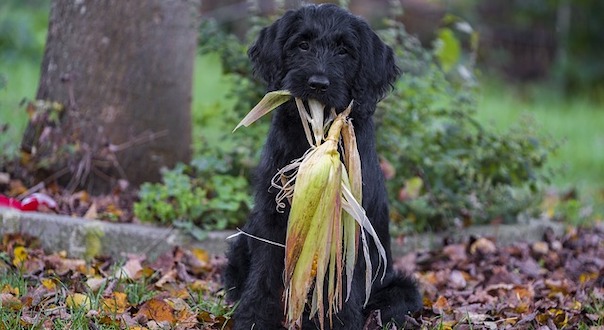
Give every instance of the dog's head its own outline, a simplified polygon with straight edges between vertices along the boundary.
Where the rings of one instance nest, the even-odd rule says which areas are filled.
[[[268,85],[269,90],[288,89],[297,97],[304,99],[314,98],[322,103],[342,111],[353,99],[360,104],[375,105],[385,94],[399,74],[392,49],[383,43],[365,21],[334,5],[310,5],[299,9],[286,12],[283,17],[261,31],[259,36],[248,52],[256,75],[263,79]],[[374,106],[364,107],[373,112]]]

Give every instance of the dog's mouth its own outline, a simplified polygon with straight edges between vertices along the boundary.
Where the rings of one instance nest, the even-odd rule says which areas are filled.
[[[343,112],[347,108],[337,108],[324,103],[314,98],[303,99],[299,98],[300,101],[303,107],[297,106],[299,111],[301,109],[311,116],[313,111],[316,113],[318,111],[323,110],[323,116],[325,124],[330,122],[339,114]]]
[[[330,102],[325,100],[324,98],[318,97],[299,97],[302,101],[306,109],[310,109],[309,101],[314,104],[318,103],[324,108],[324,112],[325,118],[329,118],[329,116],[333,114],[336,115],[342,113],[348,106],[348,104],[342,105],[334,105]],[[349,101],[350,102],[353,100]]]
[[[336,111],[334,107],[331,107],[324,103],[319,100],[312,98],[308,99],[302,99],[302,102],[306,111],[310,111],[308,110],[311,109],[311,105],[314,107],[322,107],[325,118],[328,118],[330,114],[332,111]]]
[[[343,108],[336,109],[335,107],[331,107],[315,99],[307,99],[295,98],[296,106],[301,116],[306,116],[302,113],[306,113],[309,117],[307,118],[314,118],[317,114],[322,112],[322,116],[323,124],[327,125],[332,122],[335,117],[341,113],[347,110],[347,108],[352,107],[354,101],[351,101],[347,107]]]

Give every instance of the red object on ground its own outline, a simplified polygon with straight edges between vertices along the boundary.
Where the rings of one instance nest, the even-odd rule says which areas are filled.
[[[40,205],[44,205],[49,208],[54,209],[57,207],[57,203],[53,199],[47,195],[39,193],[34,193],[20,201],[14,198],[9,197],[0,194],[0,206],[12,208],[17,209],[23,211],[36,211]]]

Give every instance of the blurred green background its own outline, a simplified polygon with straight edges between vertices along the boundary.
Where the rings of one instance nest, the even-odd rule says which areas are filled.
[[[604,36],[604,22],[600,14],[604,12],[604,3],[600,0],[541,0],[521,1],[499,0],[488,1],[402,0],[403,12],[396,18],[404,23],[408,33],[417,36],[425,48],[438,47],[439,27],[455,26],[458,31],[471,31],[472,38],[460,39],[458,46],[463,50],[464,61],[475,65],[478,91],[477,119],[486,127],[495,131],[503,131],[527,121],[532,122],[541,135],[547,136],[560,145],[548,160],[554,174],[551,187],[559,191],[577,190],[584,196],[601,200],[604,193]],[[35,97],[48,22],[49,0],[4,0],[0,6],[0,150],[4,156],[18,154],[19,142],[27,121],[24,102]],[[198,54],[193,92],[194,136],[210,144],[218,134],[212,134],[213,123],[222,121],[214,109],[234,107],[237,101],[229,96],[243,84],[226,73],[235,69],[222,66],[224,62],[216,52]],[[250,6],[267,15],[278,12],[275,1],[242,2],[232,1],[202,1],[202,19],[215,18],[221,27],[242,38],[247,28],[242,18]],[[350,9],[365,17],[377,27],[382,23],[389,1],[348,1]],[[288,0],[284,6],[294,6]]]

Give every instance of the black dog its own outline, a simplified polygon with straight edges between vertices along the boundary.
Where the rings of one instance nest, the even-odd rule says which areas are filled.
[[[369,302],[365,307],[364,263],[361,257],[357,263],[350,297],[343,309],[334,318],[333,329],[363,329],[366,317],[374,310],[380,310],[384,322],[402,322],[406,313],[420,310],[421,298],[414,281],[393,271],[391,267],[388,200],[375,146],[373,115],[377,103],[389,89],[399,74],[391,48],[385,45],[363,20],[334,5],[310,5],[294,11],[289,11],[272,25],[263,29],[259,37],[248,52],[256,74],[268,84],[268,90],[288,89],[294,95],[303,99],[313,98],[342,112],[351,100],[355,101],[351,116],[355,131],[362,163],[363,189],[363,206],[387,252],[388,264],[386,279],[374,281]],[[265,330],[282,329],[284,316],[282,301],[283,288],[284,252],[283,248],[240,235],[233,243],[228,254],[229,263],[225,275],[225,283],[230,301],[240,301],[234,315],[235,329],[252,329]],[[271,127],[256,174],[254,208],[243,230],[248,233],[274,242],[285,243],[288,211],[281,213],[276,210],[275,189],[270,187],[271,178],[291,160],[301,157],[309,147],[294,103],[290,101],[274,111]],[[303,329],[317,329],[318,320],[309,321],[306,316]],[[378,266],[378,253],[374,248],[371,253],[373,268]]]

